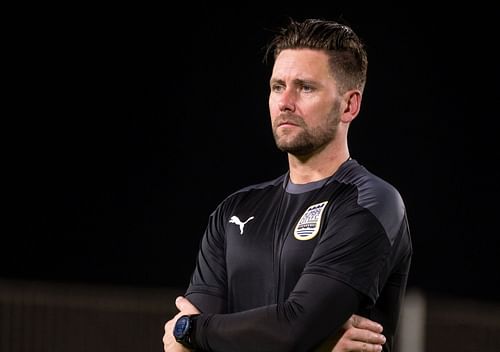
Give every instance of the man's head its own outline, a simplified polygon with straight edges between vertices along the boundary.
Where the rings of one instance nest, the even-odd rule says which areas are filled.
[[[349,124],[359,113],[362,93],[366,79],[367,58],[362,43],[349,27],[337,23],[311,19],[303,22],[296,22],[292,20],[289,26],[281,30],[268,47],[268,55],[272,52],[275,60],[270,81],[269,107],[271,116],[274,138],[279,149],[304,160],[327,149],[327,153],[347,154],[347,132]]]

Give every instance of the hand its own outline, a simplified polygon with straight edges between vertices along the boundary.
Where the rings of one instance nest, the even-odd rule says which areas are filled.
[[[173,335],[173,330],[175,323],[180,316],[188,314],[195,314],[200,313],[198,309],[193,305],[192,305],[190,301],[183,297],[179,296],[175,302],[177,307],[180,311],[174,317],[165,324],[164,331],[163,341],[164,347],[164,352],[186,352],[191,351],[176,341]]]
[[[385,342],[385,337],[381,333],[383,329],[381,325],[366,318],[356,315],[352,315],[350,319],[346,321],[339,331],[324,342],[315,352],[378,352],[382,350],[382,346]]]
[[[352,315],[350,319],[345,323],[341,329],[340,334],[342,334],[333,348],[332,352],[346,352],[350,351],[369,352],[377,352],[382,351],[382,345],[385,343],[386,339],[382,334],[383,328],[380,324],[358,315]]]

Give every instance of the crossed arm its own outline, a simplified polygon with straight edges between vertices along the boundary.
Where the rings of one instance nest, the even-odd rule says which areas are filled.
[[[336,335],[332,336],[319,347],[316,352],[347,352],[351,351],[372,352],[377,352],[382,350],[382,346],[385,342],[385,337],[381,334],[383,329],[381,325],[366,318],[356,315],[352,315],[343,325]],[[165,324],[165,330],[163,338],[164,352],[189,352],[189,350],[175,341],[172,333],[175,322],[182,315],[199,313],[198,309],[188,300],[183,297],[178,297],[175,302],[179,312]]]

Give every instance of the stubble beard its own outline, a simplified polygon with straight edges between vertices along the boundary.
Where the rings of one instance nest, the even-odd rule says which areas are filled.
[[[276,145],[278,149],[298,157],[305,157],[311,155],[317,151],[322,149],[328,144],[335,139],[340,121],[340,116],[339,107],[336,103],[335,106],[330,112],[327,117],[327,123],[313,129],[308,126],[300,116],[287,116],[287,120],[292,121],[296,126],[294,129],[300,128],[301,129],[292,136],[291,131],[283,130],[278,134],[276,126],[273,126],[273,133]]]

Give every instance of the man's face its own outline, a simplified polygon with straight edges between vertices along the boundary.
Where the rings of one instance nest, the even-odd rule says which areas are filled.
[[[281,52],[276,59],[270,81],[270,87],[269,106],[274,137],[279,149],[297,156],[307,156],[321,149],[334,140],[340,120],[340,98],[337,91],[337,86],[329,67],[327,54],[319,50],[303,49],[288,49]]]

